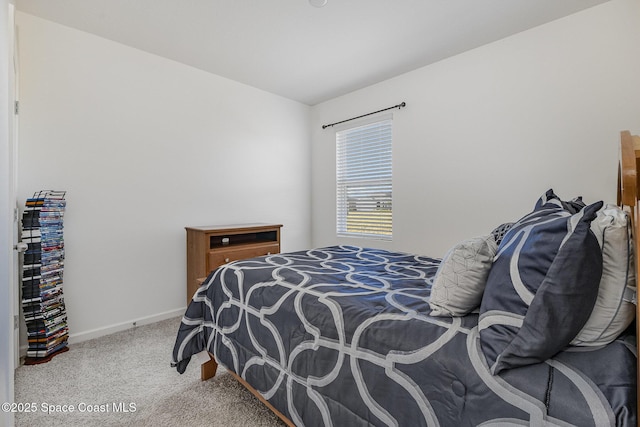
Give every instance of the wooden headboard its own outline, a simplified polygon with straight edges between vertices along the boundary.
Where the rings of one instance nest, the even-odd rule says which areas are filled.
[[[640,277],[639,273],[640,269],[640,234],[638,225],[640,208],[639,198],[640,160],[640,136],[633,135],[628,131],[621,131],[621,149],[619,170],[618,177],[618,205],[629,210],[631,219],[635,256],[636,286]],[[636,326],[637,354],[640,355],[639,325],[640,321],[640,311],[636,303]],[[638,364],[637,375],[638,380],[637,384],[640,385],[640,364]],[[637,404],[640,409],[640,392],[638,392]],[[637,425],[640,427],[640,418]]]

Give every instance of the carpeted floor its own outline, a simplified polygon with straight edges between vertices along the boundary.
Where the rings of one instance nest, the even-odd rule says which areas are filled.
[[[35,413],[16,413],[16,426],[42,427],[59,426],[215,426],[266,426],[283,426],[284,424],[221,367],[214,378],[204,382],[199,380],[200,366],[194,359],[182,376],[170,366],[171,354],[180,319],[176,318],[128,330],[97,339],[72,345],[69,351],[58,355],[46,364],[19,367],[16,371],[15,386],[15,403],[27,404],[25,409],[35,409]],[[55,412],[65,408],[53,405],[74,405],[74,412]]]

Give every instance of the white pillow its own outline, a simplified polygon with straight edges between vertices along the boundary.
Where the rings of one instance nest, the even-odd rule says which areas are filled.
[[[599,211],[596,218],[591,224],[591,230],[596,236],[603,252],[603,272],[599,287],[597,300],[589,319],[581,331],[570,344],[579,346],[596,346],[605,345],[611,342],[630,325],[635,316],[636,306],[630,301],[635,297],[636,283],[632,237],[630,220],[628,214],[615,205],[607,205]]]
[[[487,278],[497,251],[497,246],[493,234],[470,239],[462,242],[450,249],[443,259],[437,271],[433,282],[430,300],[431,316],[464,316],[479,306],[481,302]]]

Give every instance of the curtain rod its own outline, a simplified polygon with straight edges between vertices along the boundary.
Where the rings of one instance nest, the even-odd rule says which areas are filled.
[[[401,103],[394,106],[383,109],[351,118],[330,124],[322,125],[322,129],[326,129],[327,127],[331,127],[335,125],[343,123],[371,115],[397,108],[400,109],[406,106],[406,105],[405,101]]]

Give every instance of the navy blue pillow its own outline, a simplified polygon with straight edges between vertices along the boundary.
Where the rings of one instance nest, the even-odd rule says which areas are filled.
[[[590,230],[590,224],[602,206],[602,201],[592,204],[572,213],[550,189],[537,203],[534,210],[514,224],[504,237],[500,245],[489,274],[481,305],[479,325],[481,346],[492,373],[497,374],[503,370],[544,361],[565,348],[580,331],[589,317],[596,301],[602,270],[602,254],[596,238]]]

